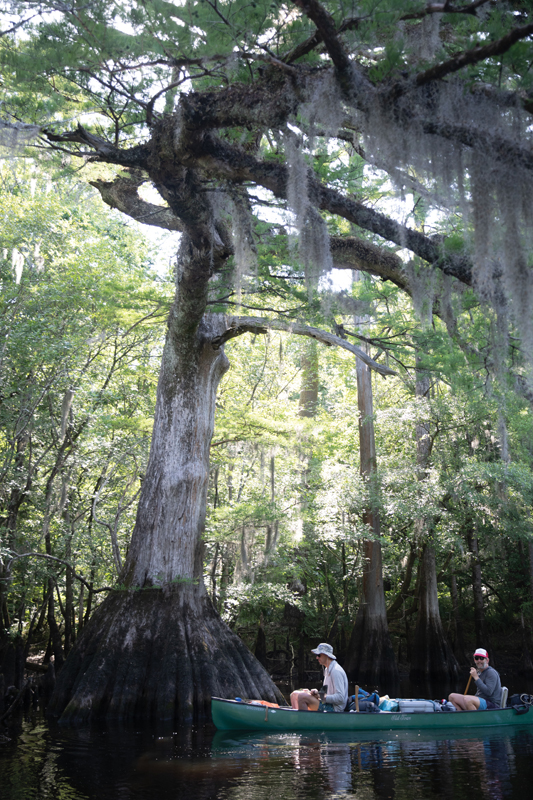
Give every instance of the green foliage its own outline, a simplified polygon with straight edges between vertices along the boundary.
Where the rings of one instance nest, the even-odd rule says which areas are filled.
[[[142,472],[147,458],[157,378],[157,355],[161,349],[162,323],[168,303],[167,287],[155,278],[147,244],[120,220],[102,212],[84,186],[64,182],[53,190],[49,177],[37,164],[1,171],[0,211],[4,223],[0,240],[0,333],[2,338],[0,416],[2,431],[0,457],[0,536],[5,552],[46,552],[67,562],[97,588],[116,580],[118,560],[128,544]],[[66,566],[48,559],[27,558],[14,561],[8,609],[23,628],[25,611],[40,605],[39,588],[50,578],[64,591]]]

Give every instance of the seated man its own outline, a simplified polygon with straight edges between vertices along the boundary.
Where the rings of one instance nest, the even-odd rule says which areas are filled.
[[[474,654],[474,658],[476,666],[471,668],[470,674],[476,683],[477,688],[475,696],[453,693],[449,695],[449,699],[458,711],[468,711],[500,708],[502,694],[500,677],[496,670],[489,666],[489,657],[487,651],[479,647]]]
[[[319,693],[317,689],[294,691],[291,695],[291,705],[293,709],[315,711],[321,710],[326,711],[343,712],[346,706],[348,695],[348,680],[345,672],[336,660],[332,646],[322,642],[317,648],[310,651],[317,655],[317,660],[324,669],[324,677],[323,684],[328,690],[321,702]]]

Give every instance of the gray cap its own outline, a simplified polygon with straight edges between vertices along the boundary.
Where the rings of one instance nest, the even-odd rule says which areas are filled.
[[[336,660],[336,657],[333,652],[333,648],[330,644],[324,643],[320,643],[316,649],[312,649],[311,652],[317,655],[323,654],[331,659]]]

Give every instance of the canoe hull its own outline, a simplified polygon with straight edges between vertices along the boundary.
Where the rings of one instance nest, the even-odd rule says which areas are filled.
[[[528,707],[527,713],[518,713],[512,708],[470,712],[402,713],[394,712],[366,713],[332,713],[299,711],[287,708],[275,709],[259,705],[212,697],[212,718],[217,730],[306,731],[377,731],[416,730],[481,728],[521,724],[533,724],[533,711]]]

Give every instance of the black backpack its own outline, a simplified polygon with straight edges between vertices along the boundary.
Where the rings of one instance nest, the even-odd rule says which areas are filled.
[[[377,704],[369,700],[363,699],[359,699],[359,712],[370,712],[374,713],[380,710]],[[349,701],[347,709],[349,711],[356,711],[356,707],[354,699],[349,698]]]
[[[533,705],[533,695],[522,693],[524,694],[515,694],[509,697],[507,701],[507,706],[516,706],[525,705],[529,706]]]

